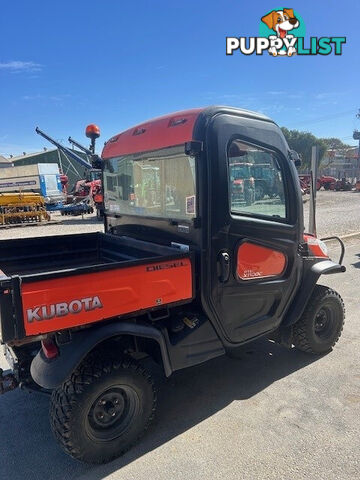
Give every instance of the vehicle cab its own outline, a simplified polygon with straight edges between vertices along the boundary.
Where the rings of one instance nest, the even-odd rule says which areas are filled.
[[[196,294],[204,313],[211,319],[217,333],[229,347],[275,329],[281,322],[302,276],[302,265],[298,253],[303,234],[303,219],[301,195],[295,167],[289,156],[289,148],[279,127],[266,116],[248,111],[225,107],[210,107],[171,114],[139,125],[111,138],[106,144],[102,153],[105,215],[105,230],[118,235],[129,235],[144,240],[179,246],[196,252]],[[243,181],[243,192],[252,189],[253,181],[250,168],[256,161],[260,161],[276,171],[278,176],[277,195],[268,199],[241,198],[235,192],[235,182]],[[244,179],[235,173],[240,167],[244,170]]]

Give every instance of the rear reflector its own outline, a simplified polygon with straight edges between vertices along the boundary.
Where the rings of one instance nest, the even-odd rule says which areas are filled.
[[[52,359],[57,357],[59,353],[58,348],[55,343],[51,340],[50,339],[46,339],[41,342],[42,346],[42,349],[44,354],[47,359]]]

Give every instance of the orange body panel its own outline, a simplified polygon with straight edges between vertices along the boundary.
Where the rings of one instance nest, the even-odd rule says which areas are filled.
[[[153,119],[131,128],[113,137],[106,143],[102,152],[102,158],[106,159],[128,154],[154,150],[171,146],[183,144],[193,139],[193,131],[196,120],[203,109],[198,108],[184,111],[177,112]]]
[[[239,246],[237,257],[237,274],[241,280],[250,280],[278,276],[284,272],[287,260],[285,255],[282,252],[248,242],[245,242]]]
[[[84,325],[117,316],[172,303],[192,298],[192,266],[189,258],[184,258],[173,260],[150,263],[145,265],[129,267],[52,279],[22,284],[22,299],[26,336],[56,331],[77,326]]]

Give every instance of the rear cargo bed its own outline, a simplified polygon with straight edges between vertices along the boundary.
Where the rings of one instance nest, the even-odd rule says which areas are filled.
[[[106,319],[190,301],[193,295],[192,265],[191,256],[176,249],[131,238],[99,233],[83,234],[0,241],[0,290],[0,307],[1,337],[3,341],[19,340],[25,337],[84,325]]]
[[[75,269],[81,267],[85,267],[145,259],[149,259],[157,257],[177,254],[175,249],[136,240],[126,237],[119,237],[112,235],[100,233],[83,234],[30,238],[0,241],[0,269],[7,275],[30,275],[61,270]]]

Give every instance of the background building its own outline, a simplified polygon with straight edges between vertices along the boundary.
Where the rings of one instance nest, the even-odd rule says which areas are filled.
[[[68,176],[69,182],[69,186],[68,191],[70,192],[78,180],[86,178],[86,169],[70,158],[66,156],[61,152],[56,149],[51,149],[49,150],[44,148],[44,150],[40,152],[27,154],[25,151],[21,156],[12,157],[9,159],[3,159],[7,162],[6,166],[11,166],[11,162],[15,166],[31,165],[41,163],[57,163],[59,167],[60,172]],[[75,150],[75,153],[85,159],[84,153]],[[0,164],[2,160],[3,157],[0,157]]]
[[[340,179],[344,177],[351,180],[358,179],[360,178],[360,167],[359,150],[357,146],[345,149],[329,149],[326,153],[322,162],[323,167],[322,170],[323,174],[332,176]]]
[[[0,168],[7,168],[13,166],[12,160],[10,159],[8,159],[0,155]]]

